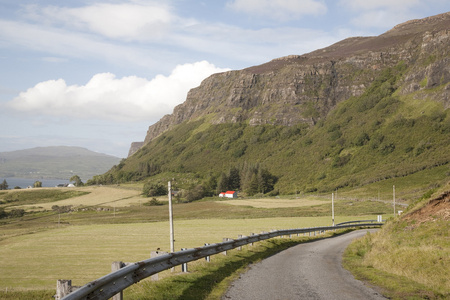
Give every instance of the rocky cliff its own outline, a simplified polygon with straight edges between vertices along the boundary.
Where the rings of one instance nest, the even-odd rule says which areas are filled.
[[[419,92],[422,90],[434,99],[443,103],[445,108],[450,107],[450,85],[436,91],[429,89],[450,80],[449,60],[448,51],[450,43],[450,12],[419,20],[414,20],[398,25],[384,34],[374,37],[359,37],[349,38],[328,47],[303,55],[293,55],[276,59],[264,64],[241,70],[215,74],[204,80],[199,87],[193,89],[189,92],[185,102],[177,106],[171,115],[166,115],[158,122],[149,127],[143,145],[147,144],[162,133],[183,122],[207,116],[212,124],[247,122],[251,125],[269,124],[291,126],[302,122],[313,125],[328,114],[338,103],[349,98],[363,94],[375,77],[387,67],[391,67],[403,62],[409,67],[407,76],[404,77],[400,90],[402,94],[414,93],[416,97],[425,97]],[[130,154],[135,152],[137,143],[132,150]]]

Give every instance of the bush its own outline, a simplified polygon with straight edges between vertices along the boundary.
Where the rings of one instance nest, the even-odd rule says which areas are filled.
[[[156,198],[152,198],[151,200],[143,204],[146,206],[159,206],[165,204],[162,202],[157,200]]]
[[[167,188],[163,185],[159,183],[151,183],[147,182],[149,183],[144,184],[143,191],[142,195],[146,197],[151,197],[167,195],[169,193],[168,192]]]

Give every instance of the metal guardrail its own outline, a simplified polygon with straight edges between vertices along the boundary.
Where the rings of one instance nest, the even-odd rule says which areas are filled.
[[[359,220],[355,221],[352,221],[342,222],[335,225],[338,226],[349,224],[366,223],[380,223],[376,220]]]
[[[167,254],[134,263],[104,276],[85,285],[62,298],[62,300],[101,299],[107,299],[122,291],[126,288],[152,275],[171,268],[175,266],[229,250],[245,245],[256,242],[280,236],[321,231],[325,231],[355,227],[377,227],[384,224],[373,220],[366,220],[341,223],[335,226],[306,228],[294,229],[280,230],[248,236],[224,242]]]

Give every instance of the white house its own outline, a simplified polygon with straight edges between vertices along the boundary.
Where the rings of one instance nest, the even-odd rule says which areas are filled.
[[[238,196],[236,191],[228,191],[225,193],[225,197],[230,198],[237,198]]]

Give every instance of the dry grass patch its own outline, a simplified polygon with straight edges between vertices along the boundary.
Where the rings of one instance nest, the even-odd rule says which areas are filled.
[[[84,187],[71,188],[74,190],[89,192],[89,194],[59,201],[44,203],[40,203],[38,206],[34,205],[29,205],[17,206],[17,208],[21,208],[27,210],[51,210],[52,205],[65,206],[71,205],[76,206],[106,206],[125,207],[142,202],[148,201],[148,199],[141,197],[141,190],[122,188],[119,186],[90,186]]]
[[[269,208],[267,209],[276,208],[302,207],[304,207],[317,205],[321,205],[325,203],[323,200],[311,199],[306,198],[290,199],[266,198],[260,199],[243,199],[219,201],[218,202],[231,205],[242,206],[248,206],[256,208]]]

